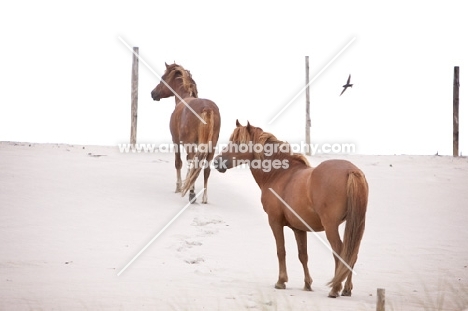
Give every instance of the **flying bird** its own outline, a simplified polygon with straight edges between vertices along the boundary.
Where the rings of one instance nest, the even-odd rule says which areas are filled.
[[[341,96],[345,91],[348,87],[352,87],[353,85],[354,84],[350,84],[351,74],[350,74],[347,81],[345,85],[343,85],[343,89],[344,88],[340,95]]]

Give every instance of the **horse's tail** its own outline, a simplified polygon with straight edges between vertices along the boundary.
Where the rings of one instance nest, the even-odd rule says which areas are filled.
[[[341,287],[341,284],[351,272],[348,267],[353,268],[357,258],[360,245],[363,235],[365,227],[365,218],[368,200],[368,185],[364,175],[361,171],[353,171],[349,173],[347,184],[347,209],[346,222],[343,241],[343,244],[340,256],[349,266],[344,265],[342,261],[339,262],[334,278],[327,284],[333,288]]]
[[[183,197],[188,192],[193,185],[198,177],[202,169],[210,164],[205,161],[210,153],[214,152],[212,144],[213,144],[214,126],[214,112],[210,109],[206,109],[199,115],[206,123],[200,122],[198,126],[198,142],[197,151],[192,161],[189,165],[187,176],[182,187],[181,192]]]

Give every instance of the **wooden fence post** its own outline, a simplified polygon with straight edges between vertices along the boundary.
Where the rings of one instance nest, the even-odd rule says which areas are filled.
[[[379,288],[377,290],[377,302],[376,311],[385,311],[385,289]]]
[[[137,126],[138,104],[138,63],[139,47],[133,47],[133,60],[132,67],[131,90],[131,127],[130,144],[134,145],[136,144]]]
[[[305,56],[306,68],[306,124],[305,128],[306,132],[306,139],[307,149],[306,153],[307,155],[311,155],[310,140],[310,130],[311,126],[310,111],[310,102],[309,81],[309,56]]]
[[[455,65],[454,70],[453,95],[453,156],[458,158],[459,154],[459,67]]]

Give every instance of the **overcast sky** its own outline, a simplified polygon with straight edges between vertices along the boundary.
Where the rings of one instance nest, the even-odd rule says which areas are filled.
[[[199,96],[214,100],[220,108],[222,120],[220,141],[227,141],[238,118],[241,123],[248,121],[284,140],[299,142],[305,138],[305,93],[301,94],[273,123],[268,123],[305,85],[305,55],[310,56],[310,79],[314,78],[348,43],[353,41],[311,84],[311,135],[313,142],[354,143],[361,154],[452,154],[452,113],[453,67],[460,66],[460,150],[468,155],[468,111],[465,100],[464,77],[468,77],[468,14],[462,1],[394,1],[383,4],[373,1],[328,1],[324,3],[288,1],[277,4],[242,1],[228,3],[199,1],[81,1],[74,4],[64,1],[17,1],[0,4],[0,28],[2,47],[0,51],[0,141],[13,141],[114,145],[130,141],[130,84],[132,55],[122,41],[140,48],[140,56],[161,76],[164,72],[164,62],[176,62],[190,70],[198,86]],[[149,94],[160,80],[140,62],[138,142],[170,143],[169,119],[174,107],[174,98],[154,102]],[[355,86],[338,96],[350,73]]]

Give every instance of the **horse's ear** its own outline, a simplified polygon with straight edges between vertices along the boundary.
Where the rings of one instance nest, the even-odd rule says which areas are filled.
[[[251,126],[248,120],[247,122],[247,126],[246,127],[248,132],[250,132]]]
[[[165,62],[166,69],[170,66]]]
[[[236,120],[236,127],[241,127],[241,125],[238,120],[237,118]]]

